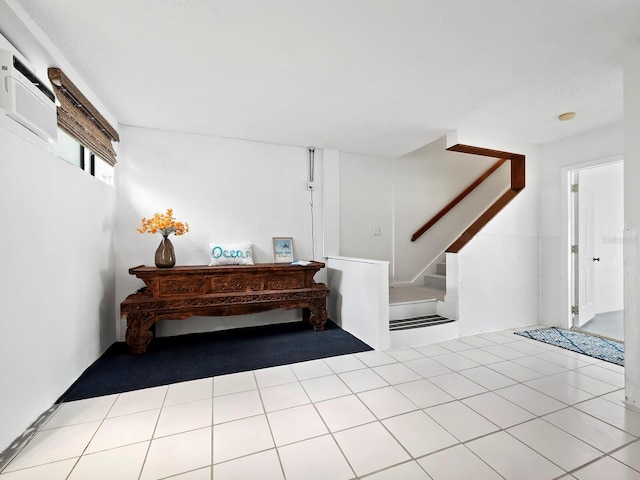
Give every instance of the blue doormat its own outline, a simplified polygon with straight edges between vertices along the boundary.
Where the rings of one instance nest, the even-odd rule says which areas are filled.
[[[624,343],[580,333],[554,327],[546,328],[524,331],[513,333],[529,338],[576,352],[619,365],[624,366]]]

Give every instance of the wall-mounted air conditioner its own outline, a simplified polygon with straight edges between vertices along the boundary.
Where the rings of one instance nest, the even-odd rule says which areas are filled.
[[[34,73],[34,69],[27,64],[26,60],[21,60],[16,53],[0,48],[0,107],[5,114],[46,140],[57,138],[57,122],[55,97],[52,91],[47,87],[47,83],[40,80]]]

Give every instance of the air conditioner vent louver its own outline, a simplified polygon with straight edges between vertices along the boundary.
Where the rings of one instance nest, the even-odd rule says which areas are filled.
[[[40,81],[18,58],[14,56],[13,61],[14,68],[19,72],[23,74],[29,81],[44,94],[53,102],[55,102],[55,97],[52,91],[44,85]]]
[[[26,62],[18,58],[18,54],[4,49],[0,49],[0,107],[4,113],[36,134],[46,140],[55,140],[57,136],[57,121],[55,97],[52,91],[47,87],[47,83],[38,78]]]

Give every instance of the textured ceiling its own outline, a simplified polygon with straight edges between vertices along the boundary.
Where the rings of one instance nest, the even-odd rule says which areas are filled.
[[[502,136],[542,144],[622,119],[622,55],[625,45],[640,39],[640,0],[127,0],[17,0],[71,63],[121,124],[339,150],[392,157],[407,153],[456,128],[480,129]],[[576,118],[570,122],[558,122],[557,114],[575,110]]]

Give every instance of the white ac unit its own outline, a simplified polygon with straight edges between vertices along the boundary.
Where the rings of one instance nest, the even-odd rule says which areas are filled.
[[[52,91],[47,87],[47,83],[40,80],[34,73],[34,69],[29,66],[25,60],[21,60],[16,53],[0,48],[0,107],[5,114],[46,140],[55,140],[57,136],[57,119],[55,97]]]

